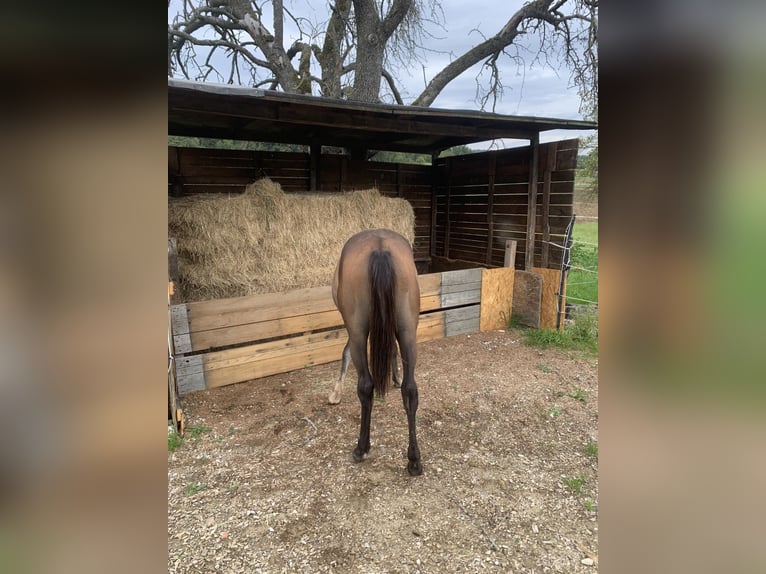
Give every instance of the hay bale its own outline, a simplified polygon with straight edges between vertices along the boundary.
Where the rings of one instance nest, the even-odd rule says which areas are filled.
[[[243,194],[231,197],[194,196],[170,200],[168,212],[169,235],[177,239],[181,297],[185,302],[281,291],[329,284],[343,245],[350,236],[365,229],[388,228],[399,232],[412,243],[414,239],[414,213],[410,204],[404,199],[384,197],[375,189],[339,193],[285,194],[278,184],[268,179],[262,179],[250,185]]]

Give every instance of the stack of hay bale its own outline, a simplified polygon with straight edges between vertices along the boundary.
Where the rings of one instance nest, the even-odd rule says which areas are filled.
[[[250,185],[243,194],[231,197],[209,196],[196,196],[170,200],[168,213],[169,235],[177,240],[181,298],[186,302],[262,293],[287,291],[291,289],[329,285],[343,245],[350,236],[364,229],[389,228],[399,232],[412,243],[414,239],[414,215],[411,205],[404,199],[384,197],[375,189],[343,193],[285,194],[279,184],[263,178]]]

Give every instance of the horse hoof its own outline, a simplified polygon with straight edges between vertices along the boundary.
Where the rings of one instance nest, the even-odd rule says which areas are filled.
[[[353,458],[353,460],[357,463],[362,462],[366,457],[368,453],[366,452],[361,451],[359,448],[355,448],[352,454]]]
[[[410,476],[417,476],[422,475],[423,471],[422,464],[418,461],[410,461],[407,467],[408,472]]]
[[[340,402],[340,397],[334,392],[329,395],[328,400],[329,404],[339,404]]]

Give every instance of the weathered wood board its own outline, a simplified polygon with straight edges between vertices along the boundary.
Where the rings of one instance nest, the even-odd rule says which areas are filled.
[[[333,304],[329,286],[275,294],[258,295],[177,305],[171,307],[173,339],[178,355],[176,359],[179,394],[226,385],[338,360],[347,339],[341,316]],[[480,306],[482,287],[482,269],[478,268],[419,276],[421,295],[421,315],[418,328],[418,341],[425,341],[463,333],[478,332],[480,325]]]
[[[512,319],[520,324],[535,328],[540,328],[542,295],[542,275],[532,272],[516,270],[514,279]]]
[[[533,271],[542,276],[542,292],[541,299],[540,328],[549,329],[555,329],[558,310],[558,296],[560,285],[561,271],[556,269],[537,268],[533,268]],[[562,301],[562,317],[560,325],[563,328],[564,323],[563,318],[563,309],[565,309],[565,297]],[[564,286],[564,294],[566,291],[566,286]]]
[[[482,283],[480,329],[482,331],[506,328],[510,317],[513,303],[515,270],[511,267],[502,267],[504,268],[488,269],[484,270]]]

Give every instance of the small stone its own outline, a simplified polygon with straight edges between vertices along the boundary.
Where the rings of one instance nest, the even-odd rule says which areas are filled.
[[[593,559],[592,559],[588,557],[581,560],[581,563],[584,565],[588,566],[592,566],[595,564]]]
[[[223,539],[228,539],[229,535],[228,532],[222,532],[220,536],[222,540]]]

